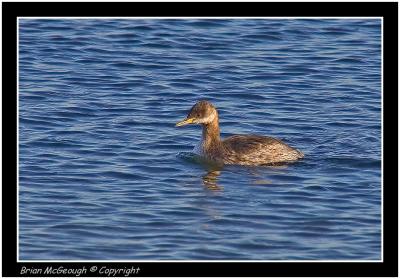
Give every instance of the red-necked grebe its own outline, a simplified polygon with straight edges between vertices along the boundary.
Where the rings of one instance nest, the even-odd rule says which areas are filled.
[[[201,124],[203,129],[201,143],[195,148],[195,152],[209,160],[222,164],[251,165],[271,165],[292,162],[304,157],[303,153],[296,149],[291,147],[279,140],[271,137],[255,135],[234,135],[221,140],[220,136],[219,119],[217,110],[209,101],[199,101],[193,106],[184,120],[177,123],[176,126],[181,126],[189,124]]]

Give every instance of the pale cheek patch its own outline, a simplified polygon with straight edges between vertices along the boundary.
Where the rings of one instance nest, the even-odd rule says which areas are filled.
[[[203,123],[206,124],[210,123],[214,120],[216,116],[216,112],[214,110],[213,113],[208,116],[209,117],[203,118],[199,121],[199,123]]]

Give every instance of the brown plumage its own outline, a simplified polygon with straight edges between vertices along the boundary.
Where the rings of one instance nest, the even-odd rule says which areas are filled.
[[[202,139],[199,145],[195,148],[195,152],[204,157],[215,162],[223,164],[250,165],[269,165],[280,164],[288,162],[292,162],[304,157],[303,153],[291,147],[279,140],[271,137],[255,135],[233,135],[221,141],[220,134],[218,112],[214,106],[209,101],[200,101],[191,108],[186,119],[177,123],[176,126],[181,126],[189,124],[201,124],[203,128]]]

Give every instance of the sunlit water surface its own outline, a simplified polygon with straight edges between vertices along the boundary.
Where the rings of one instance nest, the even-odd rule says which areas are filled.
[[[381,24],[379,19],[297,19],[174,20],[96,19],[59,19],[55,20],[19,19],[19,259],[185,260],[381,260]],[[201,130],[198,126],[175,128],[174,124],[185,117],[188,110],[198,99],[209,99],[219,108],[222,136],[252,133],[277,137],[306,153],[304,160],[287,166],[273,167],[249,167],[229,166],[219,169],[198,161],[190,152],[200,138]]]

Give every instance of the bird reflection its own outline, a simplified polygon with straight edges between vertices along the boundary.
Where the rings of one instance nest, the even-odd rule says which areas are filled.
[[[275,183],[273,181],[265,177],[266,171],[272,175],[281,174],[285,174],[288,167],[288,164],[273,164],[264,166],[256,167],[258,168],[253,167],[245,168],[245,173],[250,176],[249,184],[258,185],[271,185]],[[202,176],[203,184],[208,190],[219,191],[224,190],[223,186],[218,184],[218,180],[224,167],[219,165],[211,164],[208,162],[200,161],[205,168],[206,173]],[[234,171],[232,170],[225,170],[228,171]]]
[[[217,186],[218,177],[221,173],[221,171],[219,170],[210,170],[202,177],[204,186],[208,189],[211,190],[223,190],[223,187],[218,185]]]
[[[252,178],[252,184],[255,185],[272,185],[273,181],[269,179],[265,179],[265,174],[266,170],[267,170],[269,174],[275,175],[277,174],[281,174],[285,175],[286,174],[286,170],[288,167],[288,165],[283,163],[284,164],[273,164],[256,168],[248,168],[248,173]]]

